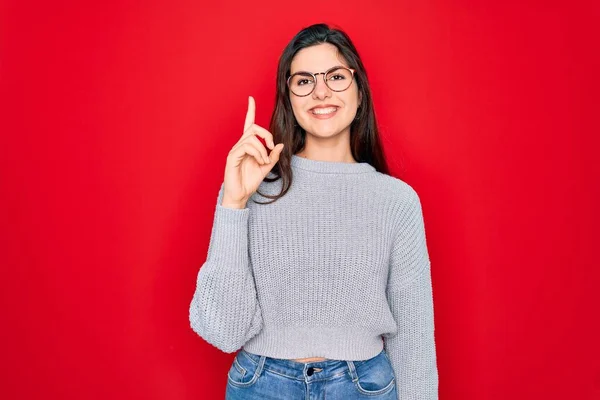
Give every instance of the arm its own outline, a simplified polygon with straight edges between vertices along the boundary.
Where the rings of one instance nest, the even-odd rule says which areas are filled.
[[[390,260],[390,274],[388,278],[387,297],[391,310],[399,330],[393,335],[384,336],[384,347],[391,361],[396,377],[399,400],[438,400],[438,377],[434,331],[434,316],[430,264],[426,241],[421,205],[417,194],[411,189],[403,215],[399,222]]]
[[[248,223],[250,211],[247,207],[243,209],[236,209],[221,206],[224,188],[222,183],[218,196],[207,258],[197,274],[196,288],[189,309],[189,318],[192,329],[208,342],[226,353],[234,352],[262,329],[262,316],[256,293],[254,279],[251,269],[248,250]]]

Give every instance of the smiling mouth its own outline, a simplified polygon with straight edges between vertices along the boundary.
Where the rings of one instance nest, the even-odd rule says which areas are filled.
[[[338,107],[330,107],[326,108],[317,108],[310,111],[312,114],[317,115],[327,115],[337,111]]]

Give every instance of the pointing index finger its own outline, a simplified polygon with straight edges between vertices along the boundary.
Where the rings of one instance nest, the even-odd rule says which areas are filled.
[[[254,100],[252,96],[249,96],[248,101],[248,108],[245,120],[244,127],[244,133],[253,123],[254,125],[255,115],[255,104]]]

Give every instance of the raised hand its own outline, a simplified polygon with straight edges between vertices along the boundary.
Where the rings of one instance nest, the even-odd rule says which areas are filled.
[[[283,147],[283,143],[274,144],[273,135],[267,130],[255,124],[255,103],[253,97],[249,96],[248,108],[245,120],[243,133],[240,139],[232,148],[227,157],[224,180],[224,190],[222,206],[234,208],[244,208],[248,200],[257,189],[265,177],[278,161]],[[258,137],[263,138],[271,153],[267,155],[267,150]]]

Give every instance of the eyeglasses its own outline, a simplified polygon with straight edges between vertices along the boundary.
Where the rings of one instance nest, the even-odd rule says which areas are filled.
[[[297,96],[302,97],[310,95],[316,87],[317,75],[324,75],[324,82],[329,89],[336,92],[340,92],[349,88],[352,83],[355,71],[354,69],[341,66],[336,66],[324,72],[313,73],[302,71],[291,75],[287,80],[287,85],[292,93]]]

